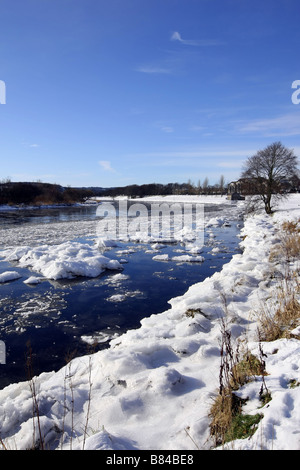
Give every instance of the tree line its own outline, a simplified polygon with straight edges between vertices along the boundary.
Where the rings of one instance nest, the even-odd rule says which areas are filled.
[[[55,184],[35,182],[11,182],[7,180],[0,183],[0,204],[6,205],[23,204],[41,205],[50,204],[70,204],[78,202],[82,202],[88,198],[93,196],[93,192],[84,188],[77,188],[65,187]]]
[[[162,184],[154,183],[138,185],[134,184],[121,187],[104,188],[100,187],[77,188],[73,187],[66,187],[56,184],[37,182],[12,182],[8,179],[0,181],[0,204],[4,205],[9,204],[30,204],[34,205],[57,204],[69,204],[79,202],[83,202],[90,197],[101,196],[107,196],[114,197],[122,195],[132,198],[160,195],[211,194],[220,194],[224,193],[225,187],[223,177],[220,177],[220,183],[210,186],[206,177],[201,185],[199,180],[196,186],[190,180],[186,183],[174,183]]]
[[[162,195],[190,195],[213,194],[225,194],[226,190],[225,180],[222,174],[218,183],[210,186],[208,178],[205,178],[201,184],[200,179],[196,185],[189,179],[187,183],[174,183],[162,184],[154,183],[138,185],[136,184],[129,185],[122,187],[114,187],[101,190],[98,195],[115,197],[121,195],[131,197],[140,197]]]

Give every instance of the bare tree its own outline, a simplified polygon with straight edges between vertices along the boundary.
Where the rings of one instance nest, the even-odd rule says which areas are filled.
[[[205,194],[207,193],[209,181],[207,177],[206,177],[203,182],[202,187],[203,193]]]
[[[199,178],[197,185],[197,194],[200,195],[201,193],[201,182]]]
[[[282,142],[276,142],[259,151],[253,156],[247,159],[242,172],[242,178],[247,178],[252,188],[252,192],[258,196],[263,201],[265,210],[267,214],[272,214],[272,197],[277,198],[283,196],[283,181],[290,178],[297,172],[297,158],[295,155],[293,150],[287,148],[280,143]]]
[[[222,195],[224,191],[225,184],[225,180],[224,175],[221,175],[220,177],[219,184],[220,194]]]

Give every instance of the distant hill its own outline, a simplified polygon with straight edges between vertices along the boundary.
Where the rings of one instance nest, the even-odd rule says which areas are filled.
[[[12,205],[17,204],[43,205],[50,204],[69,204],[77,202],[81,202],[94,195],[92,191],[84,188],[77,188],[65,187],[55,184],[36,182],[6,182],[4,183],[0,183],[0,204],[8,204]]]

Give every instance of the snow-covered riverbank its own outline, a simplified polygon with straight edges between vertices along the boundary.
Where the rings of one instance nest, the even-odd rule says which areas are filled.
[[[220,272],[193,286],[182,296],[170,299],[171,309],[143,320],[139,329],[130,331],[111,341],[110,348],[89,356],[77,358],[58,372],[45,373],[34,379],[41,428],[45,444],[48,448],[85,449],[187,450],[208,449],[213,445],[209,435],[209,411],[219,384],[220,354],[220,319],[224,314],[224,296],[227,304],[228,320],[233,338],[246,338],[249,347],[256,353],[257,347],[255,312],[269,300],[278,281],[275,274],[280,268],[280,263],[269,262],[270,249],[277,243],[279,225],[284,220],[300,219],[300,195],[292,195],[271,218],[264,214],[248,217],[241,232],[243,253],[234,255],[231,261]],[[300,382],[300,342],[294,337],[263,344],[268,375],[265,379],[273,399],[258,411],[264,415],[253,438],[232,443],[230,449],[300,449],[299,429],[300,387],[290,388],[288,384]],[[33,447],[33,440],[38,441],[37,419],[32,416],[32,391],[26,382],[11,385],[0,391],[0,410],[2,418],[0,436],[7,448],[25,449]],[[259,405],[257,398],[262,383],[257,379],[242,390],[250,399],[246,405],[248,413],[257,413]],[[293,263],[291,270],[299,268]]]

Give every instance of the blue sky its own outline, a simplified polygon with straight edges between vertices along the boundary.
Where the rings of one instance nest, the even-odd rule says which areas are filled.
[[[207,177],[212,185],[223,175],[228,182],[239,177],[242,163],[259,149],[279,140],[300,156],[300,104],[292,103],[292,82],[300,79],[299,53],[300,37],[300,1],[294,0],[0,0],[0,79],[5,85],[5,104],[0,103],[0,179],[10,177],[12,181],[42,181],[74,186],[122,186],[133,184],[202,181]]]

